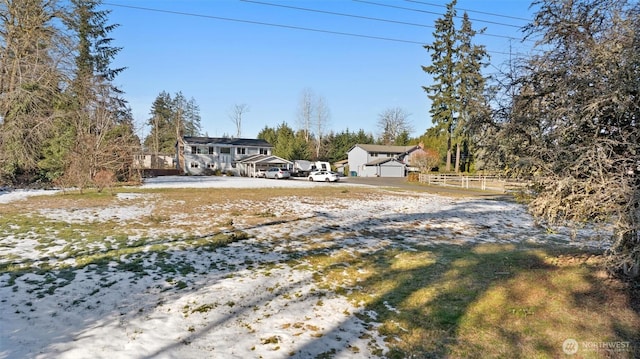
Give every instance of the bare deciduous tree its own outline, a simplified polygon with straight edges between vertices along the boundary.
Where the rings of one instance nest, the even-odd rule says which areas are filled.
[[[312,130],[312,125],[314,113],[314,107],[315,95],[310,88],[305,88],[301,93],[298,106],[297,118],[298,122],[298,128],[304,133],[306,142],[309,143]]]
[[[305,140],[309,146],[313,146],[315,158],[317,159],[322,156],[323,143],[330,120],[330,112],[327,101],[323,96],[315,94],[310,88],[306,88],[301,93],[299,102],[297,115],[299,131],[303,133]]]
[[[400,107],[393,107],[385,110],[379,114],[377,123],[380,130],[379,140],[382,144],[389,145],[393,145],[398,137],[403,133],[409,133],[413,130],[408,118],[410,114]]]
[[[315,119],[314,123],[315,131],[314,133],[315,137],[315,158],[320,160],[324,137],[328,126],[329,126],[330,112],[326,99],[322,96],[317,96],[315,103]]]
[[[243,115],[250,111],[248,104],[242,104],[235,104],[231,109],[229,113],[229,117],[233,123],[236,128],[236,138],[241,138],[242,123]]]

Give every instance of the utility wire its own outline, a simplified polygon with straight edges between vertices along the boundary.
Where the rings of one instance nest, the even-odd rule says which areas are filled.
[[[152,8],[103,2],[102,5],[153,12],[163,13],[183,16],[187,16],[211,19],[232,22],[242,23],[290,29],[344,36],[370,39],[375,40],[413,44],[424,46],[425,42],[369,35],[343,32],[304,27],[249,20],[239,19],[192,13],[171,10],[167,10]],[[487,50],[488,53],[503,55],[513,55],[506,52],[492,51]]]
[[[434,28],[434,26],[427,25],[416,23],[407,22],[371,17],[341,13],[329,11],[291,6],[260,1],[248,0],[239,0],[242,2],[278,7],[296,10],[312,12],[346,17],[362,19],[383,22],[405,25],[420,27],[430,28]]]
[[[345,17],[361,19],[373,21],[383,22],[404,25],[427,28],[435,28],[435,26],[417,23],[400,21],[380,18],[335,12],[301,7],[278,4],[268,2],[252,0],[239,0],[248,3],[284,8],[295,10],[311,12]],[[522,39],[505,35],[500,35],[484,33],[478,33],[478,35],[490,36],[491,37],[505,38],[505,39],[522,41]]]
[[[103,5],[147,11],[163,13],[186,16],[205,18],[232,22],[245,23],[250,24],[299,30],[322,33],[345,36],[364,38],[394,42],[424,45],[424,42],[385,37],[352,33],[320,29],[289,25],[270,23],[258,21],[239,19],[192,13],[178,11],[157,9],[153,8],[126,5],[103,2]]]
[[[530,19],[518,17],[502,14],[487,12],[476,10],[467,9],[461,8],[456,7],[456,9],[471,13],[475,13],[492,16],[512,19],[517,20],[530,22],[532,20]],[[420,4],[431,6],[446,8],[446,5],[436,4],[422,1],[414,0],[404,0],[408,2]]]
[[[360,0],[353,0],[353,1],[362,3],[367,4],[385,7],[398,9],[417,12],[424,13],[439,15],[443,15],[440,13],[418,9],[394,5],[380,3],[372,1]],[[521,30],[522,26],[515,25],[479,19],[474,19],[470,18],[470,20],[474,21],[503,26],[511,27],[516,28]],[[456,18],[461,18],[460,16],[456,16]]]

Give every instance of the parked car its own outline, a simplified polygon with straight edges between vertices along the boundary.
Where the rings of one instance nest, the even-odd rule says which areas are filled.
[[[319,181],[332,182],[336,182],[339,180],[339,176],[336,172],[328,171],[315,171],[317,172],[312,172],[308,177],[309,181]]]
[[[254,175],[254,177],[259,178],[265,178],[266,176],[266,174],[264,170],[257,170]]]
[[[286,168],[282,168],[272,167],[274,168],[270,168],[265,172],[265,176],[266,178],[277,179],[281,179],[290,178],[290,173]]]

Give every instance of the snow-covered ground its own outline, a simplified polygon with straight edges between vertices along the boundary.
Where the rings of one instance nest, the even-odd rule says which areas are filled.
[[[56,254],[70,242],[51,240],[47,247],[39,246],[38,237],[51,234],[12,235],[10,225],[0,233],[0,347],[0,358],[305,358],[327,353],[336,358],[372,358],[386,351],[385,339],[378,334],[373,313],[320,286],[311,265],[305,262],[304,253],[326,247],[327,254],[342,252],[357,254],[397,245],[410,251],[416,245],[435,243],[529,243],[552,242],[574,245],[568,230],[552,234],[537,226],[522,206],[512,202],[444,197],[421,193],[390,192],[381,190],[366,198],[350,199],[348,203],[339,198],[305,199],[273,198],[274,208],[286,208],[286,214],[296,221],[273,221],[268,225],[254,226],[237,220],[233,227],[249,234],[249,238],[211,251],[191,248],[182,241],[163,242],[161,250],[149,244],[137,255],[79,266],[73,258],[57,258]],[[124,223],[138,216],[148,215],[154,208],[154,199],[137,192],[119,194],[122,205],[99,209],[76,209],[72,212],[41,207],[37,214],[54,221],[93,223],[116,220]],[[302,180],[272,180],[229,177],[160,177],[147,180],[142,188],[188,188],[192,187],[237,188],[330,186],[337,184],[314,183]],[[0,192],[0,206],[34,195],[56,193],[52,191]],[[226,203],[218,207],[220,213],[230,212],[238,204]],[[366,323],[356,313],[368,316],[373,322]],[[54,270],[37,270],[47,264],[54,266]]]

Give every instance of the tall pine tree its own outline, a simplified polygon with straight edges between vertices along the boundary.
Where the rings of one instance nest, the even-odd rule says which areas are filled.
[[[422,87],[432,102],[430,112],[432,117],[432,121],[439,133],[446,135],[447,141],[446,164],[446,171],[451,171],[452,142],[459,109],[456,87],[458,79],[456,72],[457,48],[456,44],[457,36],[454,20],[456,13],[455,7],[456,0],[447,5],[447,10],[443,17],[436,20],[433,34],[434,40],[432,44],[423,46],[431,53],[431,65],[422,66],[422,70],[433,77],[433,85]]]
[[[467,13],[465,11],[457,38],[458,44],[458,60],[456,66],[456,72],[458,77],[457,96],[459,103],[459,115],[454,134],[456,142],[456,170],[468,171],[473,145],[472,139],[474,123],[483,122],[485,118],[489,116],[490,108],[486,100],[485,91],[487,80],[482,73],[482,68],[486,66],[486,62],[489,58],[484,46],[474,44],[473,39],[478,32],[473,29]],[[461,150],[465,162],[461,164]]]
[[[144,146],[146,151],[156,154],[171,154],[175,152],[175,145],[177,140],[183,136],[201,136],[201,126],[199,108],[194,98],[187,100],[185,96],[180,92],[176,93],[173,98],[167,91],[162,91],[156,98],[152,104],[150,114],[151,117],[147,120],[147,124],[150,128],[150,132],[144,140]]]
[[[433,84],[429,86],[423,86],[432,102],[430,111],[437,135],[446,137],[447,146],[446,153],[446,171],[451,171],[452,154],[453,146],[456,146],[456,157],[455,170],[460,171],[461,151],[469,158],[471,143],[470,123],[480,117],[488,115],[488,107],[484,98],[485,87],[487,82],[481,71],[488,56],[484,46],[473,45],[473,38],[478,32],[473,30],[467,14],[463,16],[460,30],[456,29],[455,21],[456,13],[456,0],[448,4],[446,13],[435,24],[434,40],[432,44],[423,46],[431,53],[431,65],[423,66],[423,70],[433,78]]]
[[[111,62],[122,48],[111,46],[113,39],[108,36],[118,25],[107,24],[109,11],[99,9],[102,1],[94,0],[71,0],[72,7],[65,24],[78,36],[75,54],[76,68],[69,95],[72,99],[67,125],[75,140],[66,158],[65,181],[82,189],[90,183],[99,171],[107,171],[123,177],[128,176],[134,152],[140,146],[135,135],[130,111],[125,100],[120,97],[121,92],[112,82],[124,68],[111,68]]]

